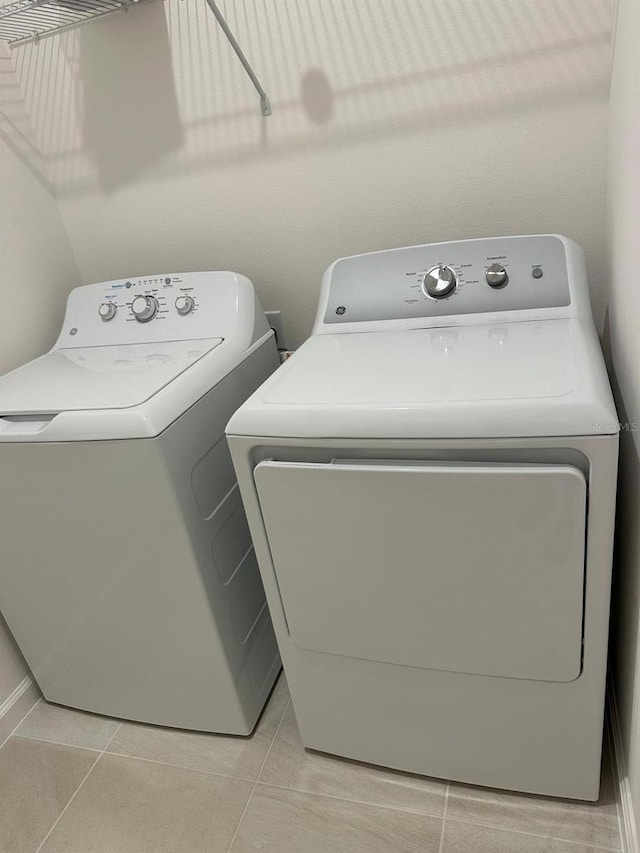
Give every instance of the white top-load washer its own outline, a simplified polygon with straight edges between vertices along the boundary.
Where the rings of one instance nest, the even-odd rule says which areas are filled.
[[[339,259],[325,273],[313,336],[232,416],[227,433],[303,741],[307,747],[417,773],[497,787],[584,799],[598,797],[604,699],[618,436],[617,418],[591,313],[583,252],[573,241],[554,235],[491,238],[411,247]]]
[[[274,338],[249,279],[229,271],[146,276],[79,287],[71,292],[58,341],[49,353],[0,378],[0,541],[2,545],[0,608],[44,695],[50,701],[117,717],[191,729],[247,735],[253,728],[279,670],[280,661],[223,428],[233,411],[279,365]]]

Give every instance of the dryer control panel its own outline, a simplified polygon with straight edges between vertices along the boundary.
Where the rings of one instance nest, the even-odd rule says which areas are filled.
[[[172,273],[122,279],[83,286],[72,291],[69,297],[62,329],[56,348],[74,348],[90,346],[102,346],[226,337],[234,330],[239,320],[238,314],[247,293],[247,284],[252,294],[252,286],[244,276],[231,272],[204,272]],[[250,296],[251,306],[253,312],[253,296]]]
[[[487,238],[400,248],[339,259],[325,272],[315,331],[359,330],[355,324],[395,321],[419,321],[419,325],[441,325],[443,320],[481,315],[502,314],[506,320],[521,312],[554,310],[555,316],[572,316],[569,308],[576,299],[576,291],[583,291],[588,301],[582,252],[574,242],[556,235]]]

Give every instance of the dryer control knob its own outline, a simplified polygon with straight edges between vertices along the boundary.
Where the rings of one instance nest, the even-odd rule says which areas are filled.
[[[115,303],[110,302],[108,303],[102,303],[99,307],[98,312],[101,319],[105,322],[112,320],[117,314],[117,307]]]
[[[153,319],[157,312],[158,308],[157,300],[152,296],[146,296],[138,295],[132,302],[131,306],[132,312],[137,320],[140,322],[147,322]]]
[[[177,312],[180,316],[185,316],[189,314],[194,310],[195,304],[194,300],[191,296],[185,295],[181,295],[175,300],[175,305]]]
[[[438,299],[448,296],[456,289],[457,283],[457,276],[454,270],[450,266],[444,265],[439,265],[428,270],[424,277],[422,284],[422,288],[425,295]]]
[[[495,262],[489,266],[486,271],[486,280],[489,285],[494,288],[501,287],[508,282],[508,275],[504,266]]]

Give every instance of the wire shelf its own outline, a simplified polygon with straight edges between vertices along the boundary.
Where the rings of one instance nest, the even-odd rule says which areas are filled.
[[[125,11],[130,7],[151,0],[15,0],[0,6],[0,38],[13,47],[66,31],[84,23],[120,11]]]
[[[13,0],[4,3],[0,2],[0,39],[12,47],[40,40],[47,37],[67,31],[87,22],[120,11],[126,11],[133,6],[151,0]],[[250,64],[214,0],[205,0],[260,97],[260,108],[263,116],[271,116],[271,105],[267,95]]]

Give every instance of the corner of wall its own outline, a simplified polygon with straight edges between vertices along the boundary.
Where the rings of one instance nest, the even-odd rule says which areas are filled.
[[[31,676],[27,675],[23,679],[0,706],[0,749],[17,727],[40,699],[40,693]]]
[[[624,744],[613,683],[609,680],[608,689],[608,703],[611,745],[612,745],[614,778],[623,853],[640,853],[640,843],[637,831],[637,823],[627,769]]]

